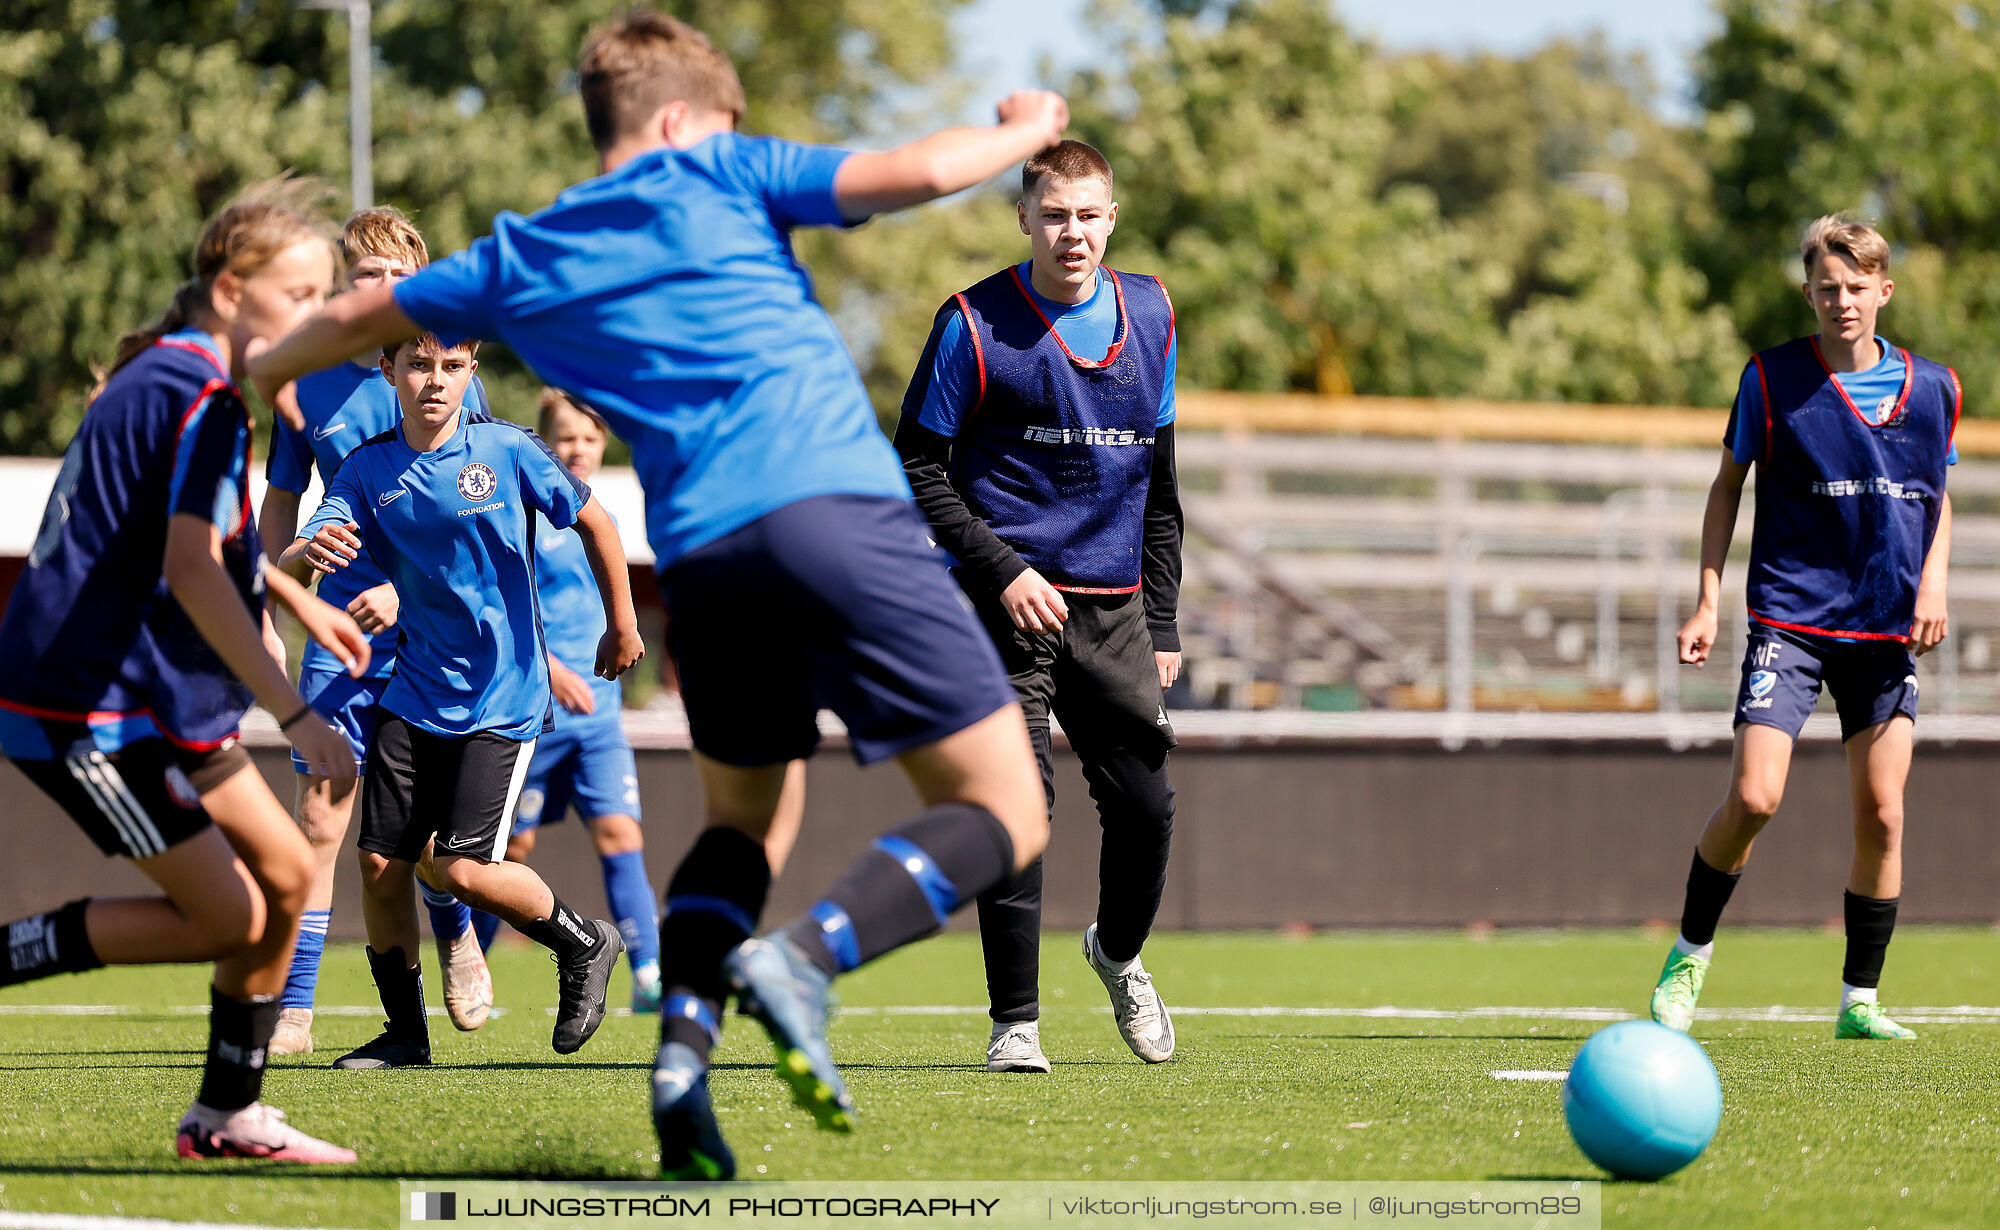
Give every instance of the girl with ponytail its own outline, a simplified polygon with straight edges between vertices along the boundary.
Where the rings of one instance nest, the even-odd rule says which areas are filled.
[[[208,1054],[199,1094],[177,1129],[177,1152],[187,1158],[250,1157],[303,1162],[353,1162],[354,1152],[305,1135],[259,1099],[266,1055],[313,865],[308,844],[240,746],[237,723],[253,698],[272,714],[302,756],[350,790],[355,770],[345,739],[298,697],[271,642],[266,588],[358,676],[365,669],[370,645],[353,621],[275,570],[267,573],[248,501],[250,421],[237,385],[251,356],[318,308],[333,282],[335,257],[318,205],[325,191],[310,181],[282,178],[254,185],[203,226],[192,272],[158,321],[126,335],[66,454],[38,536],[0,628],[0,751],[69,813],[102,852],[128,858],[163,891],[153,898],[87,898],[11,923],[0,965],[0,986],[111,964],[214,962]]]

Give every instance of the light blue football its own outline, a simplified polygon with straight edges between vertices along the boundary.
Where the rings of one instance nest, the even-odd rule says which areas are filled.
[[[1578,1147],[1595,1163],[1620,1178],[1657,1179],[1682,1169],[1704,1150],[1718,1129],[1722,1108],[1721,1087],[1713,1065],[1699,1044],[1687,1035],[1647,1020],[1615,1023],[1592,1036],[1577,1055],[1562,1088],[1562,1101],[1569,1129]]]

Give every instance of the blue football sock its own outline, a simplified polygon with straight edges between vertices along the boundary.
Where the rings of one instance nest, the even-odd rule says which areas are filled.
[[[330,910],[309,910],[302,913],[299,934],[289,973],[280,1000],[280,1008],[312,1009],[315,1000],[317,981],[323,954],[330,915]]]
[[[474,910],[472,914],[472,924],[482,952],[489,951],[502,923],[498,917],[484,911]]]
[[[456,941],[472,923],[472,910],[450,894],[433,888],[419,879],[418,882],[434,935],[448,941]]]
[[[642,851],[628,851],[601,856],[602,870],[608,904],[626,946],[631,968],[637,969],[649,963],[657,963],[659,956],[658,924]]]

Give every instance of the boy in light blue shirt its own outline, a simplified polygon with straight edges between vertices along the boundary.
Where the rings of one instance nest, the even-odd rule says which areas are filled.
[[[377,1068],[430,1063],[420,970],[413,963],[417,934],[412,887],[416,863],[429,852],[440,877],[460,899],[506,920],[557,954],[561,997],[552,1045],[568,1055],[586,1042],[602,1019],[605,989],[622,943],[610,922],[583,919],[559,901],[532,870],[503,860],[506,826],[539,736],[550,724],[551,698],[532,566],[537,521],[578,530],[599,585],[608,625],[597,651],[596,672],[613,679],[642,655],[620,544],[607,513],[534,435],[509,423],[463,421],[461,402],[476,366],[475,343],[444,344],[426,335],[386,350],[382,364],[404,410],[401,426],[373,438],[349,456],[287,556],[334,573],[365,553],[397,588],[402,639],[397,672],[382,695],[363,793],[360,856],[371,968],[390,1019],[382,1036],[336,1062],[339,1068]]]
[[[323,486],[330,485],[348,455],[368,439],[397,427],[403,415],[398,400],[379,366],[379,351],[351,358],[297,383],[295,402],[304,422],[296,428],[281,414],[274,419],[265,493],[258,519],[274,559],[293,539],[303,498],[317,467]],[[333,655],[309,640],[300,659],[298,682],[300,693],[347,736],[358,772],[364,765],[374,733],[375,708],[394,671],[399,639],[396,590],[365,555],[318,584],[318,596],[352,615],[371,634],[372,664],[364,677],[352,678]],[[315,873],[269,1051],[274,1056],[311,1052],[316,987],[332,906],[336,864],[352,815],[356,792],[334,797],[324,776],[315,773],[295,754],[297,820],[314,849]],[[474,1030],[485,1022],[493,1002],[492,980],[463,902],[427,883],[420,883],[438,946],[445,1007],[456,1029]],[[350,215],[340,234],[344,291],[394,284],[430,263],[427,246],[413,222],[392,206],[377,206]],[[475,375],[466,393],[464,413],[470,421],[490,418],[482,384]]]

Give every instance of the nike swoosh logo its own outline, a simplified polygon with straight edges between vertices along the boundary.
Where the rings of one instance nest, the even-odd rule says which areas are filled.
[[[408,494],[407,489],[400,489],[383,494],[378,499],[378,506],[386,506],[402,496]]]
[[[323,441],[345,426],[336,420],[321,429],[316,430],[313,434],[314,441]]]

